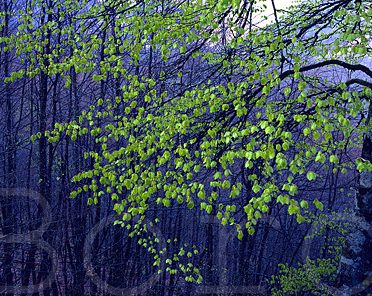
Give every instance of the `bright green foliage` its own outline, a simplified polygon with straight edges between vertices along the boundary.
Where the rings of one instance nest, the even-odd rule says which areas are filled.
[[[256,169],[249,177],[254,197],[243,207],[248,221],[246,225],[251,235],[258,219],[268,212],[271,201],[287,205],[288,213],[297,216],[298,223],[304,221],[302,209],[309,206],[307,202],[295,200],[299,189],[295,182],[305,176],[310,183],[323,177],[308,167],[313,163],[323,164],[326,169],[332,164],[336,170],[356,166],[359,171],[372,170],[371,164],[361,159],[342,164],[336,153],[344,149],[359,146],[366,128],[364,122],[353,125],[349,122],[366,109],[372,86],[368,81],[358,79],[330,81],[328,76],[315,75],[313,70],[335,67],[370,74],[366,68],[356,66],[356,61],[372,54],[367,37],[371,30],[371,9],[353,1],[332,1],[326,5],[316,0],[307,1],[305,5],[294,6],[274,24],[261,28],[253,26],[250,21],[258,9],[253,2],[243,9],[243,2],[232,0],[185,1],[181,2],[147,1],[142,2],[109,0],[96,3],[87,1],[81,5],[73,1],[57,2],[56,6],[44,10],[41,2],[33,1],[29,10],[19,12],[19,31],[17,35],[1,38],[0,42],[7,42],[9,50],[16,47],[18,56],[30,55],[31,63],[7,79],[13,81],[24,75],[34,77],[43,71],[50,76],[60,74],[65,80],[66,88],[71,86],[71,71],[90,74],[94,81],[105,80],[109,74],[126,80],[122,95],[114,101],[99,99],[96,105],[88,107],[75,122],[56,124],[55,129],[46,135],[51,143],[58,141],[63,132],[74,140],[87,133],[101,145],[101,151],[91,151],[85,155],[95,161],[94,168],[74,176],[73,181],[91,180],[88,187],[93,193],[87,204],[96,203],[103,194],[109,195],[117,202],[114,209],[127,221],[134,216],[144,216],[151,200],[169,207],[173,199],[191,209],[195,206],[208,213],[215,212],[222,224],[235,225],[241,238],[240,226],[234,220],[234,211],[227,209],[242,192],[242,184],[233,182],[234,167],[244,165],[247,170]],[[162,72],[158,81],[145,76],[129,74],[124,63],[124,52],[129,55],[131,64],[138,65],[145,46],[159,51],[166,66],[175,50],[191,59],[200,59],[221,75],[230,77],[226,83],[211,79],[208,83],[200,83],[172,97],[157,87],[170,73]],[[229,30],[228,52],[213,52],[213,46],[221,42],[219,30],[223,21]],[[231,197],[231,204],[213,212],[213,206],[223,196]],[[190,52],[187,47],[195,41],[203,42],[209,49],[203,52],[197,49]],[[92,25],[109,35],[103,40],[88,30]],[[53,36],[62,40],[53,50],[49,45]],[[201,179],[208,173],[213,178],[208,187]],[[123,145],[119,150],[110,149],[111,144],[120,140]],[[33,25],[40,18],[46,19],[41,28],[34,29]],[[97,64],[100,46],[103,46],[104,59]],[[122,103],[125,111],[117,115],[116,109]],[[173,69],[177,79],[182,79],[182,72]],[[315,199],[316,208],[323,211],[323,205]],[[362,91],[353,91],[349,87],[359,85]],[[59,16],[58,21],[48,19],[53,14]],[[66,51],[70,51],[69,57],[59,58]],[[75,198],[83,189],[70,193]],[[140,93],[145,93],[143,102],[139,102]],[[106,119],[103,127],[96,121]],[[335,131],[339,131],[344,137],[336,137]]]
[[[324,237],[325,243],[319,252],[325,254],[328,258],[312,260],[307,256],[304,264],[299,263],[297,268],[289,267],[288,264],[279,264],[280,270],[278,276],[272,276],[270,283],[272,286],[270,295],[280,296],[281,295],[295,295],[297,293],[305,294],[310,292],[313,295],[332,295],[331,290],[326,282],[333,282],[337,274],[337,270],[341,254],[342,247],[345,241],[344,236],[346,232],[347,224],[340,221],[344,218],[332,212],[331,216],[322,214],[316,217],[314,214],[310,214],[306,219],[308,222],[312,221],[313,231],[306,238],[305,244],[311,245],[311,241],[317,237]]]
[[[337,268],[336,264],[331,264],[330,259],[326,259],[314,261],[307,258],[305,265],[300,263],[298,268],[292,268],[287,265],[279,264],[280,268],[281,268],[279,276],[273,278],[271,284],[275,284],[275,280],[281,285],[280,289],[275,288],[271,291],[273,296],[287,295],[288,291],[292,296],[296,292],[307,293],[305,292],[310,292],[314,295],[331,295],[329,290],[321,284],[321,281],[335,274]]]

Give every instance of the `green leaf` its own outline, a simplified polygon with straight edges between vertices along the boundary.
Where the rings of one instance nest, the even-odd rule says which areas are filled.
[[[170,200],[165,198],[163,200],[164,207],[165,206],[168,208],[170,205]]]
[[[305,136],[309,135],[311,132],[310,128],[305,128],[303,132]]]
[[[288,207],[288,211],[290,215],[296,214],[299,210],[297,206],[292,204],[293,205],[291,205]]]
[[[308,209],[306,208],[308,208],[308,204],[307,201],[303,200],[302,200],[300,204],[302,208]]]
[[[315,199],[314,202],[314,204],[317,206],[315,207],[321,211],[323,211],[323,204],[319,201],[317,200],[319,199]]]
[[[310,171],[308,171],[307,174],[307,178],[309,181],[317,179],[316,178],[316,174],[314,172]]]

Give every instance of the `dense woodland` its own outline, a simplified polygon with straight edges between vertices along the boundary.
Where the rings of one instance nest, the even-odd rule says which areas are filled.
[[[372,220],[372,135],[369,123],[372,115],[371,32],[372,1],[334,0],[303,0],[284,10],[276,10],[275,1],[231,0],[132,0],[0,0],[0,208],[0,295],[296,295],[366,295],[371,292],[372,242],[370,225]],[[267,6],[274,12],[267,20]]]

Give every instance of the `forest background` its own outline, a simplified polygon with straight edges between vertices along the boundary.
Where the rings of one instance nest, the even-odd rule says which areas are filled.
[[[1,0],[0,70],[1,119],[0,140],[0,294],[5,295],[337,295],[368,295],[371,291],[372,151],[372,136],[369,123],[372,115],[371,98],[370,38],[372,9],[371,1],[331,0],[298,2],[283,10],[276,1],[225,0],[189,1]],[[269,21],[265,15],[265,9],[272,10]]]

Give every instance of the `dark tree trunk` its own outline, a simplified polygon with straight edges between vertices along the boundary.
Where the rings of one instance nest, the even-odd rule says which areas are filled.
[[[15,188],[15,147],[13,131],[13,113],[10,83],[6,83],[5,88],[6,114],[6,120],[5,159],[5,180],[7,188]],[[1,196],[0,198],[1,210],[3,221],[2,229],[3,235],[12,234],[13,232],[14,219],[13,214],[13,198],[10,196]],[[3,274],[0,279],[0,285],[6,285],[13,286],[13,273],[12,269],[14,244],[4,243],[4,260],[2,263]],[[4,24],[2,31],[2,36],[9,36],[10,11],[12,10],[12,2],[5,0],[2,8],[5,13]],[[4,51],[4,71],[5,77],[10,77],[9,68],[9,51]],[[11,296],[14,293],[8,292],[4,295]]]
[[[341,289],[345,291],[346,295],[354,295],[363,296],[372,292],[372,224],[372,172],[361,172],[358,181],[358,189],[355,196],[355,203],[352,215],[352,219],[347,236],[338,272],[337,284]],[[362,158],[367,161],[372,162],[372,131],[370,127],[369,130],[364,136],[362,152]],[[372,115],[372,104],[370,103],[368,112],[367,123],[370,122]]]
[[[41,195],[50,203],[50,181],[48,169],[48,159],[47,154],[48,145],[45,133],[47,130],[47,112],[48,90],[48,68],[49,64],[48,60],[45,60],[44,64],[40,65],[41,69],[40,80],[40,94],[39,98],[40,102],[39,117],[39,131],[41,134],[39,142],[39,173],[40,179],[39,190]],[[50,261],[46,252],[43,252],[41,263],[40,272],[38,276],[38,281],[41,281],[47,278],[50,268]],[[41,19],[41,24],[52,22],[52,14],[46,13],[46,9],[52,8],[52,2],[50,1],[44,4],[48,7],[43,7],[43,11]],[[45,37],[42,41],[48,40],[49,45],[50,44],[51,32],[49,28]],[[50,296],[50,290],[48,286],[43,292],[43,296]],[[50,46],[46,45],[44,48],[44,54],[50,54]]]

